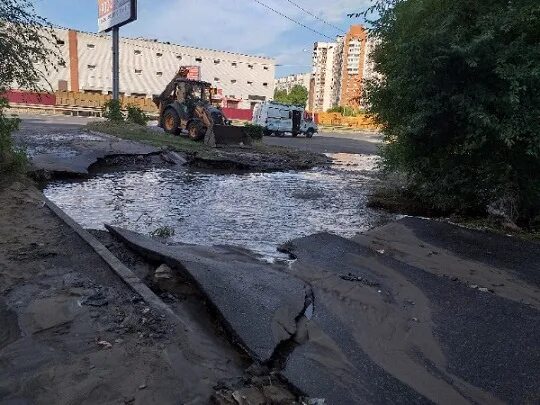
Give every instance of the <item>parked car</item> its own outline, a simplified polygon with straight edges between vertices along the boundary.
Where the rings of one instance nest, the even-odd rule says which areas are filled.
[[[318,127],[311,118],[307,116],[303,107],[279,103],[272,101],[266,101],[254,107],[252,122],[263,127],[265,135],[270,136],[268,135],[284,136],[285,133],[291,133],[293,137],[303,134],[310,139],[314,134],[318,132]]]

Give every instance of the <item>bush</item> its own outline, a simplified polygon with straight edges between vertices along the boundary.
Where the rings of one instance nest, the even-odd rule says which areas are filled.
[[[0,98],[0,174],[2,175],[10,173],[22,173],[25,171],[27,164],[27,158],[25,152],[14,147],[12,137],[11,135],[13,131],[17,130],[20,122],[19,118],[9,118],[4,115],[4,110],[8,105],[7,100]]]
[[[245,132],[251,139],[259,141],[263,139],[264,131],[264,127],[263,127],[259,125],[250,123],[246,123],[244,126],[244,130]]]
[[[119,100],[110,99],[106,102],[103,107],[103,115],[107,120],[117,122],[124,121],[124,117],[121,108],[121,104]]]
[[[463,2],[452,0],[398,0],[394,6],[383,9],[374,25],[373,34],[378,43],[372,55],[376,69],[384,78],[368,83],[366,94],[371,111],[382,126],[386,142],[382,149],[383,167],[390,171],[401,171],[407,175],[412,190],[418,199],[438,209],[467,214],[486,214],[489,207],[507,206],[509,214],[526,223],[540,212],[540,74],[540,49],[538,42],[540,7],[538,0],[474,0]]]
[[[127,110],[127,120],[131,122],[139,125],[146,126],[149,120],[149,117],[144,113],[142,109],[136,106],[130,105],[128,105]]]

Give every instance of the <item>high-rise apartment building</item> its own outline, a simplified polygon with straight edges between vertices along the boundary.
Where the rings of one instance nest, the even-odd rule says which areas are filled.
[[[334,79],[334,66],[335,50],[338,44],[334,43],[318,42],[314,44],[313,63],[313,86],[312,105],[308,106],[311,111],[325,111],[333,106],[333,102],[332,98]]]
[[[290,92],[293,87],[297,85],[304,86],[308,91],[310,88],[311,73],[303,73],[299,74],[294,74],[279,78],[275,80],[275,90],[284,90]]]
[[[310,98],[314,101],[309,105],[311,111],[317,112],[326,111],[335,106],[346,106],[355,108],[362,105],[363,81],[374,76],[373,65],[369,58],[369,54],[373,44],[368,38],[366,29],[360,25],[352,25],[345,36],[338,36],[335,43],[320,42],[314,43],[313,66],[313,93]]]
[[[362,26],[354,24],[344,38],[343,43],[343,48],[341,80],[341,91],[339,105],[351,107],[359,107],[361,103],[362,90],[362,81],[364,77],[364,67],[366,63],[367,32]]]

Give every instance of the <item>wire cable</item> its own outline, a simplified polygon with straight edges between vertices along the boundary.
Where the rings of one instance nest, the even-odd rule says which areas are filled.
[[[297,8],[304,12],[323,23],[333,28],[342,33],[347,33],[344,30],[330,23],[319,17],[313,13],[305,9],[296,3],[291,0],[286,0],[291,4],[293,5]]]
[[[334,41],[334,38],[333,38],[314,29],[300,22],[295,20],[279,11],[274,9],[266,4],[258,0],[252,0],[264,7],[294,23],[303,27],[319,35]]]

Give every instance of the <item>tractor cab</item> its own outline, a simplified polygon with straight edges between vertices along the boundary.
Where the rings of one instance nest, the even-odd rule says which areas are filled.
[[[174,99],[180,102],[189,101],[196,103],[201,103],[205,104],[210,102],[210,90],[211,86],[210,83],[205,82],[186,79],[178,79],[172,95],[173,99]]]

